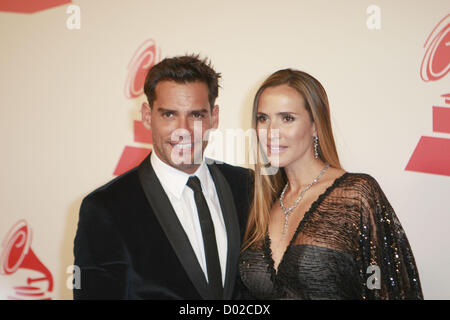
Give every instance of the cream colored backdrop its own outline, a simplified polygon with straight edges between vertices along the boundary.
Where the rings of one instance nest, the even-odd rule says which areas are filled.
[[[224,75],[218,101],[220,107],[220,129],[249,128],[251,103],[256,88],[267,75],[281,68],[291,67],[309,72],[321,81],[329,95],[334,131],[342,163],[347,171],[369,173],[378,180],[406,230],[417,262],[426,299],[450,299],[450,279],[447,274],[450,263],[450,176],[406,171],[406,166],[421,136],[450,138],[450,134],[432,133],[432,105],[445,105],[440,95],[449,92],[450,74],[435,82],[423,82],[420,77],[420,66],[425,52],[424,43],[436,24],[450,12],[449,0],[416,1],[360,0],[325,1],[283,0],[214,1],[208,0],[174,1],[73,0],[72,4],[79,7],[80,29],[70,29],[67,24],[74,14],[66,12],[70,3],[31,14],[0,12],[1,65],[0,82],[0,144],[1,148],[0,187],[0,242],[18,220],[25,219],[32,230],[32,250],[53,275],[54,289],[48,295],[55,299],[72,299],[72,292],[67,287],[67,267],[73,264],[73,243],[81,200],[92,190],[110,180],[125,146],[151,147],[133,140],[133,120],[140,120],[139,107],[144,95],[131,99],[124,95],[129,63],[139,46],[150,38],[160,50],[161,58],[188,53],[197,53],[210,57],[214,67]],[[13,286],[25,286],[27,275],[0,274],[0,298],[4,299],[14,294]],[[380,29],[369,29],[374,14],[366,12],[371,5],[379,6]]]

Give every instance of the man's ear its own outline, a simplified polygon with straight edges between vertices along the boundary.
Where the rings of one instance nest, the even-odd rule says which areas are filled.
[[[148,103],[147,102],[143,102],[141,108],[142,123],[147,130],[151,130],[151,109]]]
[[[212,108],[211,112],[212,126],[210,126],[214,129],[216,129],[218,128],[219,120],[219,107],[220,106],[216,105]]]

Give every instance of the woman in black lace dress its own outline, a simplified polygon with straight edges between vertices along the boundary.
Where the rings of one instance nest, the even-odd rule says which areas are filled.
[[[332,133],[327,95],[321,84],[313,77],[301,71],[287,69],[276,72],[265,81],[255,96],[253,111],[254,127],[257,131],[259,143],[255,176],[254,198],[244,239],[239,265],[240,281],[243,291],[244,298],[263,299],[423,299],[417,267],[405,233],[396,215],[376,180],[369,175],[346,172],[341,168]]]

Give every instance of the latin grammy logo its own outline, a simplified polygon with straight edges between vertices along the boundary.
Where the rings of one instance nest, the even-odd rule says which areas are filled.
[[[0,11],[20,13],[25,13],[29,14],[49,9],[54,7],[64,5],[72,2],[69,0],[41,0],[37,1],[21,0],[2,0],[0,3]]]
[[[447,14],[436,26],[431,33],[425,43],[426,52],[422,61],[420,73],[421,79],[426,82],[431,81],[437,81],[443,78],[450,70],[450,14]],[[422,136],[419,141],[405,169],[405,170],[450,176],[450,138]],[[446,106],[432,106],[433,124],[433,132],[450,134],[450,93],[446,93],[441,95],[444,99]]]
[[[145,40],[134,54],[128,66],[129,72],[125,86],[125,96],[130,99],[135,99],[141,96],[144,92],[144,88],[145,78],[150,68],[160,61],[160,50],[152,39]],[[151,149],[143,147],[125,146],[119,161],[114,171],[114,175],[117,176],[135,167],[150,153]],[[152,144],[151,136],[145,128],[140,120],[133,120],[134,136],[134,141],[139,143]]]
[[[19,220],[9,231],[2,244],[2,252],[0,258],[0,274],[7,276],[13,275],[21,269],[25,269],[32,275],[39,275],[27,277],[25,285],[17,286],[13,286],[14,294],[7,297],[8,299],[19,300],[51,300],[50,294],[53,290],[53,277],[51,273],[43,263],[38,258],[31,248],[32,237],[32,233],[25,220]]]

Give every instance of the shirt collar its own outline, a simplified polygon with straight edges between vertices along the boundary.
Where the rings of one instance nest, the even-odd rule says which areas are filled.
[[[208,195],[211,195],[211,190],[210,181],[208,178],[209,172],[206,164],[203,158],[198,169],[194,173],[190,175],[182,171],[172,167],[164,162],[157,156],[155,152],[152,152],[150,158],[151,164],[158,178],[166,191],[169,192],[180,199],[185,188],[189,188],[186,184],[190,176],[197,176],[201,183],[203,192]]]

